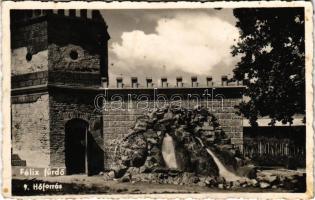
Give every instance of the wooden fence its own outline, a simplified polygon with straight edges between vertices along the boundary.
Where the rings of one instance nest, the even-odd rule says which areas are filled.
[[[244,127],[244,147],[243,152],[244,156],[249,158],[253,160],[256,164],[266,166],[285,166],[290,168],[301,167],[305,166],[306,153],[305,155],[305,126],[296,126],[294,127],[257,127],[259,128]]]

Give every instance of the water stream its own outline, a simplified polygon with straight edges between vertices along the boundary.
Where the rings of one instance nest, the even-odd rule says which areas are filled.
[[[242,179],[242,177],[236,175],[228,170],[212,151],[208,148],[206,148],[206,149],[208,153],[213,159],[215,163],[218,167],[219,171],[219,175],[222,177],[224,177],[226,181],[234,181]],[[197,139],[204,148],[204,145],[200,138],[197,137]]]
[[[163,138],[162,149],[162,155],[164,159],[165,163],[168,168],[172,168],[177,169],[178,167],[176,160],[175,152],[175,148],[173,140],[171,136],[166,133],[164,139]]]

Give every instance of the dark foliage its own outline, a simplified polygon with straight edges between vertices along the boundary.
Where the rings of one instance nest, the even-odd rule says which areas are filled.
[[[232,56],[241,56],[241,60],[234,70],[234,80],[247,80],[247,87],[244,95],[249,97],[250,100],[242,102],[239,106],[240,113],[250,120],[252,126],[257,125],[256,118],[267,116],[271,118],[270,125],[274,125],[276,121],[280,121],[292,124],[294,114],[305,114],[305,71],[304,8],[274,8],[242,9],[234,9],[234,15],[238,20],[236,25],[240,31],[240,41],[232,49]]]

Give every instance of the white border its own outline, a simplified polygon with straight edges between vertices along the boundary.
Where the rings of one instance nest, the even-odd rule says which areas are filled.
[[[289,2],[274,1],[270,2],[265,1],[251,2],[209,2],[205,3],[197,2],[115,2],[108,3],[104,2],[67,2],[33,2],[31,1],[17,2],[6,1],[2,3],[2,62],[3,60],[2,75],[3,80],[2,89],[2,117],[3,127],[2,131],[3,135],[2,139],[3,143],[2,154],[3,167],[2,182],[2,192],[5,197],[11,197],[11,144],[10,133],[11,129],[10,114],[10,71],[10,33],[9,10],[12,9],[173,9],[186,8],[190,9],[197,8],[215,8],[262,7],[305,7],[305,43],[306,53],[305,57],[306,63],[306,107],[307,113],[306,130],[307,178],[307,193],[214,193],[192,194],[156,194],[126,195],[101,195],[97,194],[93,195],[73,195],[51,196],[37,196],[40,198],[72,198],[76,197],[87,198],[97,197],[102,198],[256,198],[260,199],[275,198],[283,198],[294,199],[298,198],[309,199],[313,197],[313,129],[312,125],[313,121],[313,109],[312,105],[313,101],[312,73],[313,47],[312,33],[313,29],[313,10],[311,2],[305,2],[301,1]],[[35,198],[35,196],[29,197],[20,197],[14,196],[14,198]]]

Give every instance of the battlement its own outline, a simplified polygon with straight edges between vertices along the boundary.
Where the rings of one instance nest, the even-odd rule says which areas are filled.
[[[66,10],[62,9],[54,10],[43,10],[37,9],[35,10],[12,10],[11,13],[11,21],[13,24],[18,23],[28,22],[50,15],[61,16],[78,19],[87,20],[98,22],[105,22],[102,16],[98,10],[89,10],[83,9],[79,10],[73,9]]]
[[[188,79],[185,80],[183,77],[176,77],[175,81],[171,80],[166,77],[162,77],[159,79],[153,80],[152,77],[146,77],[145,79],[136,77],[116,77],[115,83],[110,83],[106,77],[102,77],[102,88],[114,88],[131,89],[129,88],[135,89],[140,88],[138,89],[149,88],[196,88],[219,87],[233,87],[238,86],[242,87],[247,84],[242,81],[231,81],[226,75],[222,75],[220,81],[213,81],[212,76],[202,77],[192,76],[190,80]]]

